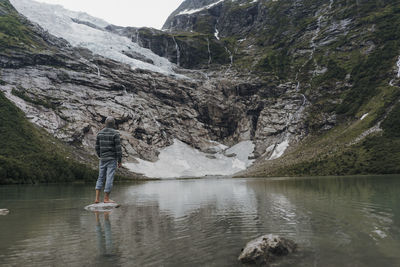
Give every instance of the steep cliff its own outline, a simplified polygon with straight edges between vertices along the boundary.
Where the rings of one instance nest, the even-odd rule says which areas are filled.
[[[184,32],[170,33],[149,28],[120,27],[112,25],[108,25],[106,29],[117,34],[128,37],[135,43],[142,47],[149,49],[159,56],[167,58],[171,62],[175,63],[179,67],[190,69],[197,69],[201,68],[206,69],[212,68],[216,64],[218,65],[230,63],[229,55],[222,43],[207,34],[202,33]]]

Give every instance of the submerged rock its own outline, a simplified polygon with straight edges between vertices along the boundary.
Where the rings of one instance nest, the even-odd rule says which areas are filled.
[[[0,209],[0,215],[6,215],[10,212],[9,211],[8,209]]]
[[[112,210],[112,209],[120,207],[120,205],[116,203],[105,203],[101,202],[103,203],[92,204],[85,207],[86,210],[91,211],[97,211],[101,212],[108,211]]]
[[[277,258],[288,254],[294,252],[297,246],[295,242],[291,240],[280,237],[272,234],[268,234],[257,238],[247,243],[245,247],[237,259],[243,263],[262,265],[266,265]]]

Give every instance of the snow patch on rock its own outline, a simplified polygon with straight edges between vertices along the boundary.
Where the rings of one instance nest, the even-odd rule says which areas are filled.
[[[210,155],[193,148],[175,138],[174,144],[161,150],[159,156],[159,160],[155,162],[151,162],[139,159],[137,163],[126,163],[125,166],[130,170],[134,172],[143,174],[149,177],[160,178],[195,177],[199,177],[209,175],[231,175],[237,172],[244,170],[252,164],[255,160],[249,160],[249,156],[252,156],[254,145],[251,141],[244,141],[237,144],[226,150],[217,152],[210,157]],[[224,147],[216,145],[220,148]]]
[[[220,40],[219,36],[219,32],[217,28],[215,28],[215,32],[214,35],[217,40]]]
[[[367,117],[369,113],[367,113],[363,115],[362,116],[360,119],[361,120],[363,120]]]
[[[376,229],[372,231],[373,235],[371,236],[375,239],[376,239],[375,236],[380,237],[378,238],[383,239],[387,237],[387,234],[383,231],[379,229],[376,228]]]
[[[276,145],[276,146],[272,154],[269,159],[270,160],[276,159],[282,156],[286,150],[289,146],[289,142],[290,141],[286,140]]]
[[[177,14],[176,16],[183,15],[188,15],[200,12],[204,10],[210,9],[212,7],[224,1],[225,0],[220,0],[216,2],[208,5],[201,8],[195,9],[186,9]]]

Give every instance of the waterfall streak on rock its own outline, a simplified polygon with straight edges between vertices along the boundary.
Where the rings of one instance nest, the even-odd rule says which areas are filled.
[[[309,60],[313,59],[314,54],[316,50],[316,46],[315,41],[319,34],[321,29],[321,21],[324,15],[322,14],[318,17],[317,22],[317,29],[315,31],[313,36],[310,41],[310,46],[312,47],[312,51],[310,55]]]
[[[180,49],[176,41],[174,36],[172,36],[173,42],[174,40],[177,56],[176,56],[177,58],[177,66],[180,66]]]
[[[206,38],[207,41],[208,55],[209,56],[208,65],[210,65],[212,60],[210,48],[209,38]]]
[[[327,13],[326,9],[324,10],[322,10],[320,15],[318,16],[317,23],[317,28],[314,32],[312,37],[310,41],[310,46],[312,49],[309,58],[309,60],[304,62],[301,66],[296,74],[295,79],[295,80],[297,83],[296,87],[296,91],[299,91],[300,89],[300,82],[298,79],[299,74],[301,71],[310,60],[314,60],[314,64],[318,66],[317,62],[315,61],[314,56],[316,50],[316,46],[315,41],[321,31],[321,23],[322,19],[326,14]],[[334,1],[332,0],[330,0],[330,5],[329,3],[328,9],[331,10]],[[399,76],[400,74],[400,68],[399,70]]]
[[[99,67],[96,65],[95,66],[97,70],[97,76],[100,77],[101,77],[101,75]]]
[[[229,69],[232,67],[233,63],[233,55],[231,51],[225,46],[226,47],[224,47],[226,51],[229,55],[230,61]]]
[[[219,32],[216,26],[215,27],[215,31],[214,36],[215,36],[217,40],[220,40],[219,36]]]
[[[394,80],[400,78],[400,56],[399,56],[397,61],[396,63],[397,69],[397,73],[395,79],[391,79],[389,83],[390,86],[395,86],[394,82],[396,81]]]
[[[400,78],[400,55],[398,58],[397,64],[396,64],[398,69],[397,76],[397,78]]]
[[[140,47],[141,45],[139,42],[139,34],[140,34],[138,29],[136,29],[136,42]]]
[[[331,11],[334,1],[334,0],[330,0],[329,8]]]

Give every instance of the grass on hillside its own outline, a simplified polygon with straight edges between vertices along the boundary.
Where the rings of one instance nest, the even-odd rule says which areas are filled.
[[[26,24],[24,20],[13,7],[8,0],[0,0],[0,49],[5,51],[10,50],[14,50],[23,49],[25,50],[34,51],[46,46],[44,41],[38,39],[30,28]]]

